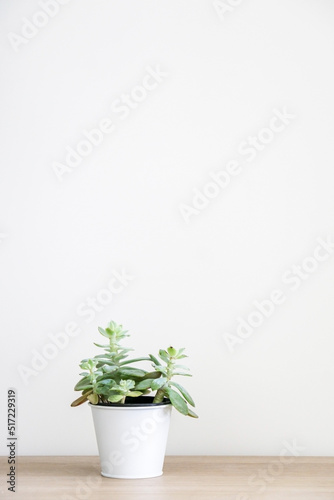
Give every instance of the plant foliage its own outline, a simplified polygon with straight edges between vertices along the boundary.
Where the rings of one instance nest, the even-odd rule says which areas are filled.
[[[105,329],[98,327],[100,333],[108,342],[104,344],[93,344],[105,351],[93,357],[82,360],[79,367],[84,371],[80,373],[80,379],[74,389],[78,391],[82,391],[82,395],[73,402],[71,406],[77,406],[87,401],[94,405],[101,404],[125,403],[127,399],[149,394],[151,390],[155,392],[153,403],[158,403],[168,399],[175,408],[182,414],[197,418],[196,414],[188,405],[194,407],[195,403],[186,389],[181,385],[172,380],[174,376],[191,376],[187,367],[177,361],[187,357],[184,353],[185,348],[177,349],[169,347],[165,350],[161,349],[157,358],[151,354],[147,357],[128,359],[129,353],[132,349],[123,347],[122,343],[125,338],[129,336],[123,326],[111,321]],[[132,365],[144,361],[151,362],[153,370],[149,372]]]

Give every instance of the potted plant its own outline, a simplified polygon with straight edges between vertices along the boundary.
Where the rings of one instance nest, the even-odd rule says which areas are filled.
[[[145,478],[161,476],[167,441],[172,406],[184,415],[196,418],[198,417],[188,405],[195,406],[193,399],[184,387],[173,380],[174,376],[192,376],[186,366],[177,363],[186,356],[183,349],[176,349],[172,347],[159,351],[158,358],[150,354],[146,357],[128,359],[128,353],[133,350],[122,345],[123,339],[129,336],[122,326],[111,321],[105,329],[98,327],[100,334],[107,339],[107,344],[94,344],[105,352],[81,361],[80,366],[84,371],[74,389],[83,392],[81,396],[73,402],[71,406],[77,406],[88,401],[91,408],[99,452],[102,476],[116,478]],[[137,362],[151,362],[153,370],[149,372],[137,366]]]

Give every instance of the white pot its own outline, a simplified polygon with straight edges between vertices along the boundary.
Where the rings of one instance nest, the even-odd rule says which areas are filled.
[[[101,468],[101,474],[105,477],[131,479],[155,477],[162,475],[162,470],[166,448],[171,414],[172,405],[168,402],[156,404],[142,403],[143,400],[153,401],[153,397],[140,397],[140,404],[138,399],[128,404],[115,404],[111,406],[95,405],[89,404],[92,410],[93,419],[99,452]]]

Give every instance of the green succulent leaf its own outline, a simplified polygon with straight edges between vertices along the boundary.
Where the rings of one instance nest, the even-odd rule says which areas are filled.
[[[112,366],[107,364],[103,365],[102,366],[103,371],[109,374],[110,373],[117,371],[117,367],[116,366]]]
[[[165,377],[160,377],[160,378],[153,380],[151,386],[152,390],[157,390],[161,388],[162,386],[166,384],[167,380],[167,378]]]
[[[168,354],[165,350],[161,349],[160,351],[159,349],[159,357],[164,361],[167,363],[168,363],[169,359]]]
[[[95,390],[98,395],[107,396],[111,395],[110,394],[110,387],[106,386],[100,386],[95,389]]]
[[[138,397],[142,395],[142,392],[138,391],[132,391],[128,393],[127,392],[127,396],[132,397]]]
[[[170,400],[172,404],[181,414],[188,415],[189,409],[186,402],[177,392],[170,388],[167,388],[166,391]]]
[[[161,365],[157,366],[155,366],[157,372],[158,371],[162,373],[167,376],[167,368]]]
[[[99,382],[105,379],[114,379],[117,375],[117,370],[116,370],[112,372],[107,372],[105,373],[100,377],[98,379]]]
[[[123,397],[123,395],[121,394],[114,394],[108,397],[108,401],[115,403],[121,401]]]
[[[127,355],[121,354],[119,355],[115,355],[113,358],[114,363],[120,364],[120,360],[121,361],[127,358]]]
[[[152,360],[155,365],[159,365],[160,363],[156,357],[151,354],[149,354],[149,358]]]
[[[151,387],[152,382],[156,381],[153,379],[145,379],[136,384],[136,389],[141,390],[145,390]]]
[[[109,379],[107,378],[105,379],[99,380],[98,382],[98,386],[113,385],[115,384],[115,381],[113,379]]]
[[[120,366],[122,366],[133,363],[141,361],[150,361],[150,358],[144,357],[139,357],[141,358],[136,358],[125,361],[121,363],[120,362]]]
[[[82,379],[75,385],[74,390],[79,391],[92,388],[92,384],[90,378],[91,377],[85,377]]]
[[[177,388],[182,395],[185,399],[190,405],[195,406],[195,404],[192,398],[186,389],[181,385],[175,382],[171,381],[169,384]]]
[[[145,376],[147,372],[143,370],[131,367],[122,367],[119,369],[119,373],[121,377],[125,377],[123,376],[130,377],[141,378]]]
[[[110,338],[107,332],[103,328],[99,327],[98,328],[98,332],[99,330],[100,334],[107,338]]]
[[[97,394],[89,394],[87,397],[87,398],[91,403],[95,405],[97,404],[99,399]]]
[[[167,353],[168,351],[169,356],[174,357],[178,354],[178,351],[174,348],[171,346],[167,348]]]
[[[104,367],[106,365],[115,367],[116,369],[118,368],[117,365],[116,365],[111,361],[107,359],[103,359],[98,362],[97,367],[98,369]]]
[[[180,348],[179,350],[178,348],[177,357],[178,359],[179,357],[185,350],[185,348]]]
[[[146,379],[148,378],[152,379],[155,379],[161,377],[161,372],[155,371],[154,372],[150,372],[146,373],[146,375],[142,378]]]
[[[126,394],[129,390],[134,388],[135,386],[135,381],[130,379],[126,379],[128,380],[121,380],[119,384],[114,387],[115,390],[119,390],[120,391],[124,394]]]
[[[192,409],[188,408],[188,416],[192,417],[193,418],[199,418],[198,416]]]

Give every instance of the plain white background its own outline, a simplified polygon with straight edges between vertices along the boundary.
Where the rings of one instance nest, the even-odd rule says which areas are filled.
[[[1,310],[1,454],[6,455],[6,389],[16,387],[18,404],[18,455],[82,455],[98,454],[89,406],[70,408],[81,359],[96,353],[97,329],[113,319],[130,329],[135,354],[142,355],[170,345],[186,347],[193,378],[183,381],[195,399],[200,420],[189,419],[173,412],[167,454],[279,455],[286,441],[297,443],[303,455],[333,455],[334,449],[333,358],[334,253],[301,279],[296,290],[281,278],[296,265],[311,265],[318,238],[334,240],[333,91],[334,5],[328,0],[243,0],[219,15],[211,0],[157,1],[71,0],[14,51],[10,33],[20,36],[26,21],[39,20],[40,1],[1,1],[1,213],[0,220]],[[109,118],[116,128],[75,168],[58,178],[53,163],[64,163],[68,146],[74,149],[103,118]],[[242,171],[186,221],[179,207],[192,204],[196,189],[203,193],[213,173],[225,169],[228,161],[238,159]],[[264,147],[251,162],[237,150],[242,142],[260,133],[273,117],[275,108],[294,116],[281,132],[277,132]],[[237,335],[238,318],[246,318],[255,310],[254,301],[268,300],[273,290],[280,289],[286,299],[244,339]],[[124,118],[110,106],[124,94],[145,95],[134,87],[141,86],[149,66],[167,74]],[[100,311],[80,316],[77,309],[90,298],[102,296],[115,271],[127,273],[132,278]],[[63,349],[47,351],[55,356],[23,378],[22,367],[32,369],[32,359],[71,321],[80,329]],[[230,350],[226,332],[241,340]]]

